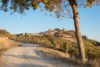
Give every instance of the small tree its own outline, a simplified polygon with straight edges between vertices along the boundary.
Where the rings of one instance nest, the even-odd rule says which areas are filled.
[[[62,50],[63,48],[66,52],[67,54],[69,50],[69,44],[64,42],[62,45]]]

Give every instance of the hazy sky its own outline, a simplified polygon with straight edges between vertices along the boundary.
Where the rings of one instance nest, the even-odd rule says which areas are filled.
[[[58,28],[62,28],[60,29],[65,28],[67,30],[74,30],[74,28],[73,19],[69,18],[64,19],[63,21],[59,21],[56,17],[48,16],[45,15],[40,13],[39,11],[34,12],[31,10],[29,11],[28,12],[27,10],[26,15],[21,15],[17,13],[16,13],[12,15],[9,12],[5,13],[0,11],[0,27],[1,29],[5,29],[11,33],[15,34],[18,33],[23,33],[27,32],[28,33],[32,33],[30,32],[35,33],[45,31],[49,29],[50,27],[51,29]],[[79,11],[80,16],[81,30],[82,34],[88,36],[90,38],[95,39],[99,41],[100,41],[100,7],[95,7],[87,9],[85,8],[80,8]]]

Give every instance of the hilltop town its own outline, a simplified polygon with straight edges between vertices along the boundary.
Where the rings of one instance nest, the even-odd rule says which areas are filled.
[[[68,30],[68,31],[64,29],[60,29],[56,28],[57,29],[49,29],[48,31],[37,33],[27,33],[15,34],[18,36],[30,36],[28,37],[35,36],[39,36],[50,35],[60,38],[71,41],[76,42],[75,32],[72,30]]]

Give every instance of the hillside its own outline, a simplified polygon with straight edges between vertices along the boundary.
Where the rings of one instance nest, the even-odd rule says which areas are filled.
[[[9,37],[8,35],[8,39],[9,38],[16,41],[26,43],[40,44],[39,45],[44,47],[53,49],[59,51],[69,54],[69,56],[73,56],[73,58],[70,58],[76,61],[79,60],[79,56],[77,42],[75,35],[75,32],[72,30],[67,31],[63,29],[62,30],[58,29],[51,30],[51,29],[49,30],[44,32],[36,33],[26,33],[16,34],[14,35],[10,34],[11,36]],[[83,37],[82,35],[86,51],[86,55],[87,59],[91,61],[92,60],[96,59],[100,61],[100,42],[98,42],[94,40],[88,39],[88,37],[87,37],[84,35]],[[3,42],[2,40],[1,42]],[[99,62],[98,63],[99,65]]]
[[[18,46],[18,44],[12,40],[11,40],[6,37],[0,37],[0,51],[2,51],[12,47]]]
[[[77,42],[75,34],[75,31],[71,30],[68,30],[68,31],[64,29],[60,29],[56,28],[58,29],[49,29],[48,31],[37,33],[26,33],[16,34],[16,37],[30,37],[31,40],[31,37],[35,37],[33,38],[37,37],[44,38],[44,37],[48,37],[53,38],[51,37],[61,39],[68,41],[77,43],[75,42]],[[87,39],[89,38],[85,35],[82,36],[84,41],[87,41],[91,43],[96,46],[99,46],[100,44],[100,42],[90,39]]]

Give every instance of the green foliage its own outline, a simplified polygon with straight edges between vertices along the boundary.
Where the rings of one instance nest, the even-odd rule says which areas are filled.
[[[91,48],[87,48],[86,51],[87,56],[89,59],[93,59],[97,58],[100,59],[100,47],[89,47]]]
[[[59,19],[59,17],[63,17],[67,16],[70,10],[70,6],[69,3],[74,3],[76,1],[76,2],[78,6],[78,7],[83,6],[88,7],[86,6],[90,6],[90,8],[93,4],[100,3],[100,0],[2,0],[0,2],[1,5],[0,6],[1,10],[6,11],[10,10],[12,12],[17,12],[22,13],[26,11],[24,10],[30,10],[28,9],[33,8],[33,10],[37,10],[35,9],[40,8],[40,10],[45,11],[46,10],[50,12],[54,12],[57,16]]]
[[[64,42],[61,46],[61,49],[65,50],[68,54],[69,48],[69,44]]]
[[[86,6],[88,6],[92,7],[93,3],[94,5],[95,0],[87,0],[87,2]]]

